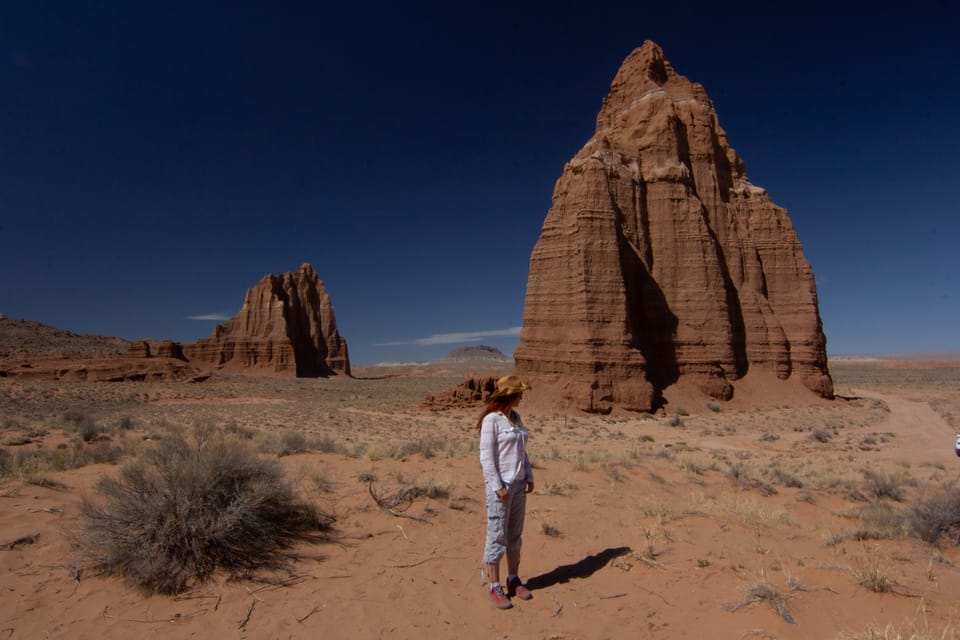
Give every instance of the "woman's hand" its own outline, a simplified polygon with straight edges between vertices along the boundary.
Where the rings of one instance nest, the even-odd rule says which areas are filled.
[[[505,502],[509,494],[509,489],[504,487],[504,488],[499,489],[495,492],[498,498],[501,502]]]
[[[534,492],[534,482],[531,481],[526,483],[525,493],[529,494]]]

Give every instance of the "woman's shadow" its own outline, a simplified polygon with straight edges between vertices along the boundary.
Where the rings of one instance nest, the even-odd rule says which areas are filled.
[[[626,555],[632,551],[630,547],[625,547],[610,548],[593,555],[588,556],[574,564],[560,566],[546,573],[530,578],[526,581],[526,586],[531,590],[543,589],[560,583],[564,583],[576,578],[582,579],[590,576],[605,566],[614,559]]]

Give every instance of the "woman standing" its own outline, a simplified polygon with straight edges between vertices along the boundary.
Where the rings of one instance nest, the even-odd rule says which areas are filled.
[[[477,424],[480,435],[480,461],[485,485],[487,509],[487,530],[484,554],[484,562],[489,583],[489,598],[497,608],[511,609],[510,595],[529,600],[533,596],[518,576],[525,511],[526,495],[534,490],[534,480],[526,448],[529,433],[515,409],[522,398],[522,392],[531,388],[516,376],[510,375],[498,378],[495,390]],[[506,593],[500,581],[500,559],[507,555],[507,570]]]

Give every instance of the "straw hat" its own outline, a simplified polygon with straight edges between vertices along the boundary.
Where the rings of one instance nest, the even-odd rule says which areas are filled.
[[[515,375],[507,375],[499,378],[496,383],[496,388],[489,398],[492,400],[504,396],[516,394],[532,388]]]

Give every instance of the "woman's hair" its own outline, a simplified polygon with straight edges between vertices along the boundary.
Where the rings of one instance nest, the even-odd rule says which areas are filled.
[[[476,427],[478,431],[481,429],[483,420],[488,414],[496,412],[502,411],[514,401],[522,393],[515,393],[502,396],[492,399],[489,401],[485,409],[479,418]]]

